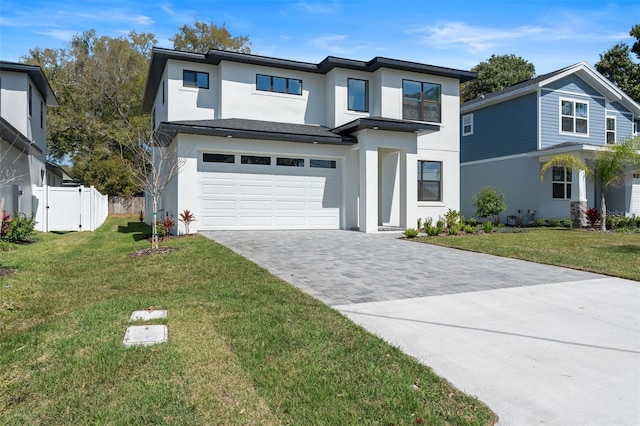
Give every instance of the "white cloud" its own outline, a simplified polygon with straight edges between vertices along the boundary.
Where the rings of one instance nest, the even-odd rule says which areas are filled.
[[[338,10],[338,5],[335,1],[328,3],[313,3],[305,1],[299,1],[295,6],[305,12],[312,14],[335,14]]]
[[[352,55],[356,52],[368,49],[373,49],[377,48],[370,42],[357,40],[357,41],[352,40],[349,36],[340,34],[334,34],[317,37],[309,40],[308,44],[318,49],[324,55],[330,54],[345,55]]]
[[[68,29],[64,30],[60,29],[60,30],[36,31],[36,33],[47,36],[51,38],[67,42],[72,40],[73,36],[75,36],[79,31]]]

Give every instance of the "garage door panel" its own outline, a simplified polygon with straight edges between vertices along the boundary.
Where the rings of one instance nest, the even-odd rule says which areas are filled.
[[[259,171],[255,165],[239,164],[231,165],[222,163],[219,168],[214,165],[199,171],[199,178],[201,194],[200,204],[202,220],[199,227],[204,230],[227,229],[338,229],[340,225],[340,213],[341,191],[340,174],[337,169],[323,169],[309,168],[307,159],[307,167],[277,167],[261,166]]]

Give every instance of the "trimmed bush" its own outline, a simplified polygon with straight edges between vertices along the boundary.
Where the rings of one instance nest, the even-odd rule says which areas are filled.
[[[417,229],[411,228],[409,228],[404,230],[404,235],[408,238],[414,238],[418,236],[419,232]]]

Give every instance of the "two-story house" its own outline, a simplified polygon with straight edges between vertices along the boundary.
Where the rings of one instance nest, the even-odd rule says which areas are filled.
[[[549,170],[541,181],[540,174],[542,165],[555,155],[562,153],[574,155],[588,162],[596,152],[623,139],[637,135],[640,106],[587,63],[579,63],[574,65],[522,82],[464,103],[461,108],[461,211],[468,218],[475,213],[471,198],[484,186],[491,186],[505,194],[508,208],[501,216],[501,221],[522,219],[525,223],[537,217],[550,218],[576,217],[588,207],[599,207],[600,196],[592,182],[585,178],[584,172],[556,167]],[[640,215],[640,175],[621,188],[612,188],[606,191],[607,209],[621,213]]]
[[[196,230],[248,229],[358,229],[365,232],[377,232],[380,226],[415,227],[417,217],[437,217],[450,209],[459,209],[459,84],[477,76],[471,72],[399,60],[377,57],[368,62],[330,57],[317,64],[217,50],[202,54],[154,48],[143,101],[143,110],[152,114],[153,129],[167,143],[174,144],[184,165],[162,194],[160,204],[163,213],[175,217],[186,208],[196,214]]]
[[[46,149],[46,107],[51,106],[59,106],[54,93],[40,67],[4,61],[0,61],[0,173],[6,177],[0,181],[8,184],[0,188],[0,197],[5,198],[5,210],[11,214],[18,212],[28,215],[37,209],[37,200],[33,193],[33,187],[47,184]],[[10,174],[13,178],[5,179]]]

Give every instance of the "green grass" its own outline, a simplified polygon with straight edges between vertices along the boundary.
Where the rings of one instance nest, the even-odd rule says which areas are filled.
[[[449,237],[445,236],[417,238],[415,241],[514,258],[594,272],[640,281],[640,233],[603,233],[586,230],[562,228],[530,228],[524,233],[498,233]]]
[[[140,237],[148,230],[132,218],[110,217],[104,226],[94,233],[37,234],[37,243],[0,253],[0,266],[17,270],[14,275],[0,278],[0,424],[14,425],[31,424],[187,424],[303,424],[485,425],[493,423],[494,415],[483,403],[456,390],[428,368],[350,322],[347,318],[218,244],[196,235],[163,243],[179,249],[165,254],[132,259],[131,253],[150,245]],[[168,317],[169,343],[149,347],[123,347],[122,341],[130,312],[152,306],[168,309]]]

